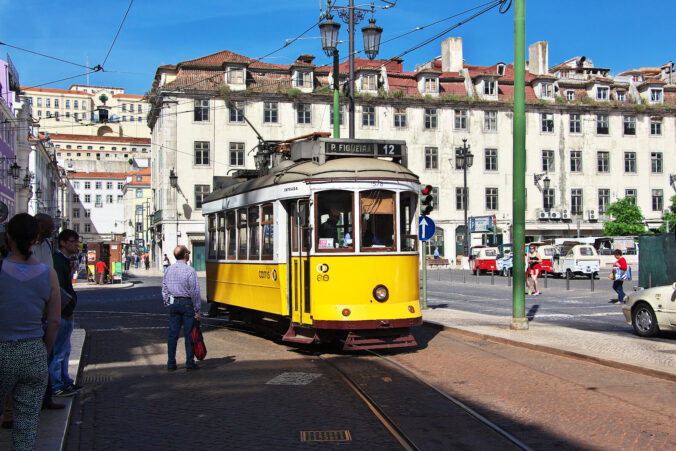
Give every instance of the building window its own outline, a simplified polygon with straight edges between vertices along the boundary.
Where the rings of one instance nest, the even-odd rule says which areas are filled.
[[[604,135],[608,135],[609,133],[609,115],[605,114],[598,114],[596,118],[596,122],[597,134]]]
[[[79,218],[80,216],[80,209],[78,208],[73,208],[72,210],[72,214],[73,218]]]
[[[278,123],[278,102],[264,102],[264,123]]]
[[[78,223],[74,223],[73,226],[73,230],[78,233],[80,233],[80,224]]]
[[[425,169],[438,169],[438,147],[425,147]]]
[[[375,74],[363,74],[361,77],[361,89],[364,90],[377,90],[377,75]]]
[[[597,151],[597,172],[602,173],[608,173],[610,169],[609,166],[609,151]]]
[[[297,71],[295,81],[295,87],[300,88],[312,88],[312,73],[307,71]]]
[[[439,79],[435,77],[425,77],[424,82],[424,92],[427,93],[438,93],[439,91]]]
[[[91,231],[91,224],[87,223],[85,223],[84,226],[84,232],[86,233],[90,233]]]
[[[542,150],[542,170],[546,172],[554,172],[555,168],[554,151],[552,150]]]
[[[485,171],[498,171],[498,162],[497,149],[484,149],[485,161]]]
[[[541,86],[541,97],[548,98],[552,98],[553,96],[553,84],[549,83],[542,83]]]
[[[652,210],[655,211],[662,211],[663,209],[663,190],[661,189],[653,189],[652,192]]]
[[[46,98],[45,101],[45,107],[51,107],[51,100],[50,98]]]
[[[119,203],[123,202],[123,194],[122,196],[121,194],[117,196],[117,202]]]
[[[229,121],[232,123],[244,123],[244,102],[240,101],[233,101],[229,103],[228,107],[229,113]]]
[[[551,188],[547,189],[543,189],[543,208],[547,211],[551,210],[554,206],[555,200],[555,189]]]
[[[464,210],[465,206],[466,198],[466,191],[464,187],[456,187],[456,209],[459,210]]]
[[[493,132],[497,131],[497,111],[484,111],[484,131]]]
[[[576,215],[581,215],[583,212],[583,204],[582,189],[578,188],[574,189],[571,189],[571,214]]]
[[[84,100],[83,100],[81,104],[81,109],[83,110],[87,110],[87,106]],[[84,117],[84,112],[83,115]]]
[[[625,173],[635,173],[637,172],[636,163],[636,152],[624,152],[624,169]]]
[[[607,207],[610,203],[610,189],[598,189],[598,210],[599,214],[606,214]]]
[[[78,102],[80,101],[76,100],[73,100],[73,105],[74,109],[77,109],[79,107]],[[83,103],[84,105],[84,100]]]
[[[460,130],[467,130],[468,126],[468,110],[461,109],[463,110],[454,110],[454,128]]]
[[[143,105],[139,104],[137,106],[137,113],[142,113],[142,106]]]
[[[653,103],[662,103],[663,93],[662,89],[651,89],[650,92],[650,102]]]
[[[570,171],[573,172],[582,172],[582,151],[574,150],[572,150],[570,156]]]
[[[363,106],[362,109],[362,126],[367,127],[375,127],[375,107],[371,106]]]
[[[123,188],[123,182],[118,182],[117,184],[117,188],[118,190],[122,190]]]
[[[91,189],[91,182],[85,181],[84,184],[84,189]]]
[[[575,94],[574,90],[566,90],[565,94],[566,98],[566,100],[571,101],[575,100]]]
[[[195,186],[195,209],[201,209],[204,198],[209,194],[210,186],[208,185],[203,185],[199,184]]]
[[[210,158],[209,152],[210,154],[210,143],[207,141],[194,141],[194,165],[210,165],[209,157]]]
[[[135,191],[135,197],[138,198],[142,198],[143,196],[143,189],[141,188],[136,188]]]
[[[106,203],[112,204],[113,202],[113,195],[106,195]]]
[[[73,203],[78,203],[80,202],[79,198],[79,194],[73,194],[72,199],[73,199]]]
[[[486,210],[498,210],[498,188],[485,188],[485,206]]]
[[[297,104],[297,124],[311,124],[311,104],[299,103],[301,104]]]
[[[38,107],[42,107],[42,98],[37,98],[37,105]]]
[[[244,166],[244,143],[238,142],[231,142],[229,147],[230,159],[230,166]]]
[[[496,94],[496,90],[497,82],[495,81],[491,81],[488,80],[484,81],[484,95],[491,96],[497,95]]]
[[[226,82],[233,84],[243,84],[244,82],[244,69],[240,68],[229,68],[228,73],[228,81]]]
[[[127,111],[127,105],[123,103],[124,104],[121,104],[122,111],[125,112]]]
[[[106,188],[107,190],[111,190],[113,187],[113,182],[106,182]]]
[[[624,135],[632,135],[632,136],[636,134],[636,117],[634,116],[624,116],[623,120],[624,130]]]
[[[142,182],[143,179],[141,175],[137,175],[136,177],[136,181],[138,182]]]
[[[98,181],[96,182],[95,183],[95,189],[99,190],[102,189],[102,182]]]
[[[73,188],[75,189],[79,189],[80,185],[80,182],[78,181],[74,181],[72,184]]]
[[[596,100],[601,101],[605,101],[609,100],[609,88],[607,87],[597,87],[596,96]]]
[[[209,121],[209,99],[194,99],[194,121],[197,122],[205,121]]]
[[[651,173],[662,173],[663,171],[663,153],[661,152],[651,152]]]
[[[89,209],[85,209],[84,212],[84,217],[86,218],[90,218],[91,216],[91,210]]]
[[[554,131],[554,117],[553,113],[541,113],[541,131],[545,133],[553,133]]]
[[[636,189],[625,189],[625,198],[629,199],[632,205],[636,205],[637,191]]]
[[[662,129],[661,127],[662,123],[662,119],[660,118],[651,118],[650,123],[650,134],[653,136],[658,136],[662,134]]]
[[[95,196],[95,207],[102,207],[102,195],[98,194],[96,195]]]
[[[405,128],[406,126],[406,108],[396,108],[395,106],[394,111],[394,127],[399,128]]]
[[[626,92],[624,91],[617,91],[616,94],[617,100],[620,101],[626,101]]]
[[[342,126],[343,124],[343,105],[339,105],[339,125]],[[330,109],[330,115],[329,113],[330,120],[330,124],[332,127],[334,123],[333,106],[331,106]]]
[[[437,129],[437,109],[433,108],[424,108],[424,115],[425,129]]]

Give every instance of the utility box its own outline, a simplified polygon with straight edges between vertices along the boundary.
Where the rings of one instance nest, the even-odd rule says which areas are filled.
[[[654,235],[643,235],[638,237],[639,249],[638,247],[639,259],[639,287],[646,288],[673,284],[676,280],[676,240],[674,234],[656,234]]]

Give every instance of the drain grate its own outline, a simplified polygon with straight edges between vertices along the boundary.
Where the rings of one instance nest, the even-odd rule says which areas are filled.
[[[85,376],[83,379],[83,384],[99,384],[108,383],[112,381],[112,379],[110,376],[102,375],[95,375],[91,376]]]
[[[306,442],[328,442],[351,441],[352,439],[349,430],[339,430],[335,431],[301,431],[301,441]]]

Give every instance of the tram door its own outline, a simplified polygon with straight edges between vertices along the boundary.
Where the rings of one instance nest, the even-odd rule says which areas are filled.
[[[309,255],[311,240],[310,211],[308,200],[295,200],[290,206],[290,219],[291,223],[289,228],[290,262],[289,274],[290,286],[289,294],[292,323],[309,323],[311,310],[310,303]]]

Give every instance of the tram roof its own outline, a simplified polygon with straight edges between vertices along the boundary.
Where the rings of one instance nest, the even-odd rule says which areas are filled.
[[[387,178],[418,182],[418,176],[406,167],[390,161],[373,158],[343,158],[330,160],[321,165],[315,162],[309,161],[302,162],[279,168],[274,172],[261,177],[217,189],[204,199],[204,203],[247,192],[271,186],[294,182],[333,179]]]

